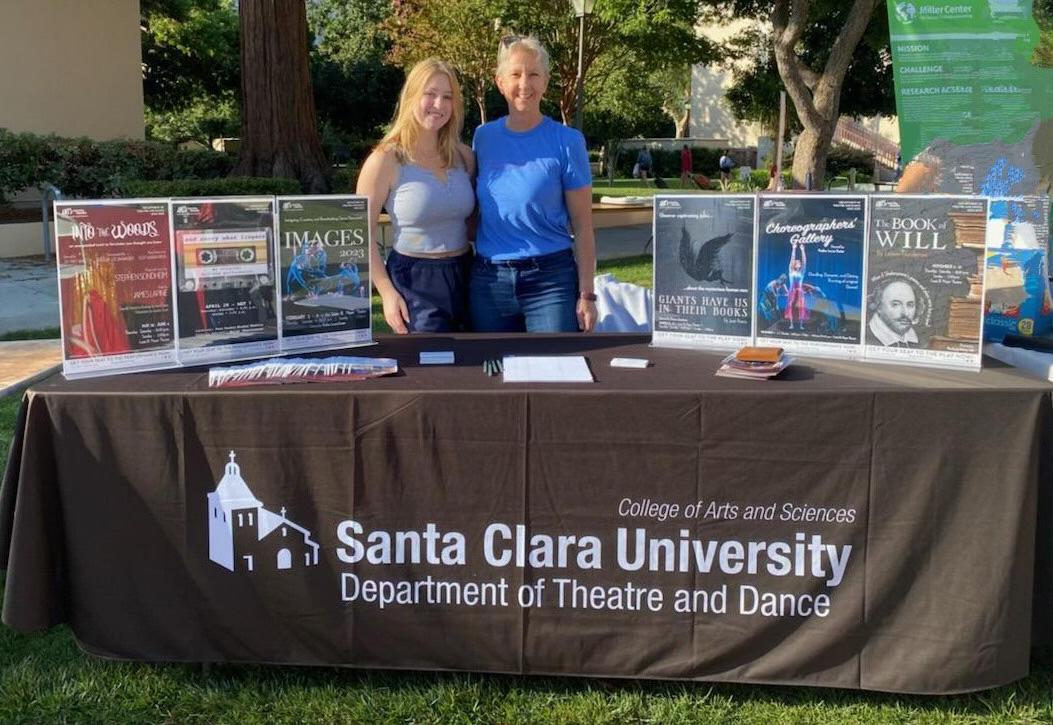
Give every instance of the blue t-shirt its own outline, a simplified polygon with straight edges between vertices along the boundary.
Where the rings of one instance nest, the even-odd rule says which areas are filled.
[[[478,165],[477,194],[480,212],[480,220],[476,242],[477,253],[489,259],[508,260],[544,255],[569,249],[572,243],[569,215],[563,192],[591,185],[591,176],[584,138],[580,131],[545,117],[539,125],[525,133],[507,130],[504,117],[476,128],[473,143]]]

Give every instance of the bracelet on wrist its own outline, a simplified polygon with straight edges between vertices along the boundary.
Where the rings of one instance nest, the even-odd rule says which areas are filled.
[[[585,301],[596,302],[597,298],[596,294],[588,292],[583,292],[579,294],[579,299]]]

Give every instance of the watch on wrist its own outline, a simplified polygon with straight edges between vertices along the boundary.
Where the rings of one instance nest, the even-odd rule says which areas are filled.
[[[595,302],[598,300],[596,294],[588,292],[583,292],[579,294],[579,299],[584,301]]]

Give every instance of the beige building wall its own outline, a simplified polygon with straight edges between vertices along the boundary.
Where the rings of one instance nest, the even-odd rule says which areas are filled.
[[[754,122],[746,122],[736,119],[730,110],[725,98],[725,94],[732,81],[731,73],[712,66],[695,65],[692,69],[692,85],[690,127],[690,136],[697,138],[723,139],[723,144],[735,147],[750,147],[757,146],[761,131],[760,125]]]
[[[0,127],[16,132],[52,133],[64,136],[86,136],[99,140],[123,137],[138,139],[144,138],[144,116],[138,0],[0,0],[0,111]]]
[[[692,79],[690,133],[692,137],[723,139],[726,144],[733,147],[756,147],[762,133],[759,123],[738,121],[732,114],[725,98],[726,91],[733,81],[732,73],[717,66],[696,65],[692,69]],[[727,24],[707,26],[696,28],[699,34],[717,43],[725,41],[738,34],[750,25],[751,21],[737,20]]]
[[[774,141],[774,131],[765,133],[757,123],[738,121],[729,109],[725,95],[733,80],[731,72],[718,66],[695,65],[692,69],[690,136],[695,137],[726,139],[727,145],[734,147],[760,147],[760,157],[767,157]],[[723,42],[747,28],[752,21],[738,20],[724,25],[701,26],[696,29],[699,34],[715,42]],[[859,121],[867,130],[881,136],[895,144],[899,144],[898,119],[877,116]],[[787,98],[787,104],[793,103]]]

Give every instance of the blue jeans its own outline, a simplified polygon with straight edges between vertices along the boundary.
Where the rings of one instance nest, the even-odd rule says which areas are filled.
[[[576,309],[579,291],[577,268],[572,252],[566,251],[518,260],[494,261],[478,256],[474,260],[469,288],[470,308],[473,330],[480,332],[573,332],[579,331]]]

